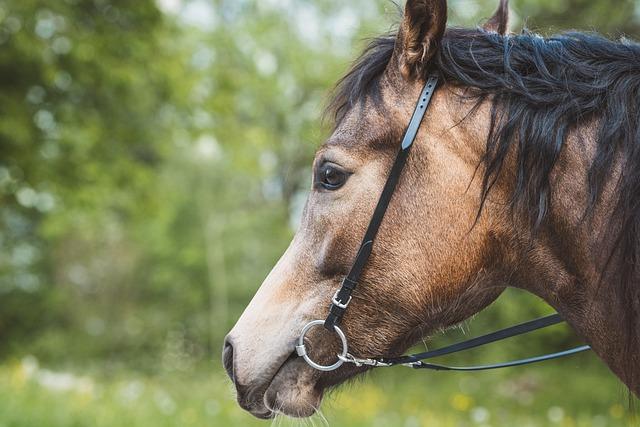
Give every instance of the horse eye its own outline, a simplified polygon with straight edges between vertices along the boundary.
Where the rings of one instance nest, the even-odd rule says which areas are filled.
[[[337,166],[329,163],[325,163],[319,168],[316,181],[324,188],[328,190],[336,190],[344,185],[349,175],[349,174]]]

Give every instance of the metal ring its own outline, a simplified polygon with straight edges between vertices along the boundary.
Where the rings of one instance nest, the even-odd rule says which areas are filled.
[[[323,325],[325,320],[314,320],[305,325],[298,340],[296,347],[296,353],[300,356],[313,368],[322,371],[332,371],[340,367],[344,362],[343,358],[347,357],[348,347],[346,336],[338,326],[334,326],[335,331],[342,343],[342,352],[338,354],[338,362],[328,366],[318,364],[312,360],[308,355],[304,343],[304,338],[308,331],[315,326]]]

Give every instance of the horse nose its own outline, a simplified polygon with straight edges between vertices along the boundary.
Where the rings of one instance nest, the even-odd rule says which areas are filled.
[[[270,418],[274,415],[272,411],[264,407],[262,396],[260,394],[258,401],[254,400],[256,396],[252,394],[250,387],[242,386],[238,381],[235,374],[234,351],[233,341],[231,337],[227,336],[224,341],[222,355],[222,359],[224,367],[228,375],[231,379],[236,389],[238,403],[241,407],[250,412],[256,417],[266,419]]]
[[[235,384],[236,382],[234,371],[234,359],[233,361],[234,352],[231,337],[227,336],[224,341],[222,358],[224,367],[228,375]]]

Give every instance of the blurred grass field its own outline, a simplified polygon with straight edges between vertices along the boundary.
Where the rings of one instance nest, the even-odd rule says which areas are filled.
[[[0,427],[55,427],[230,426],[300,425],[335,426],[436,426],[440,427],[487,426],[579,426],[608,427],[626,426],[638,424],[626,409],[627,396],[623,386],[589,353],[557,363],[521,369],[478,373],[452,373],[418,372],[400,368],[375,372],[330,393],[325,399],[321,414],[307,420],[279,418],[271,421],[255,420],[236,405],[230,383],[216,362],[188,372],[142,376],[136,372],[118,372],[107,376],[103,370],[76,372],[50,369],[39,365],[33,355],[6,363],[0,367]]]

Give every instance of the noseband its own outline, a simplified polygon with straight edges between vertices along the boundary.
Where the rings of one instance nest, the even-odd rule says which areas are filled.
[[[589,346],[580,346],[564,351],[523,359],[488,365],[461,367],[453,367],[423,362],[427,359],[454,353],[481,346],[515,336],[524,334],[560,323],[565,321],[557,314],[530,321],[436,350],[394,358],[358,358],[348,353],[348,340],[339,325],[347,309],[364,268],[371,254],[375,239],[398,182],[423,118],[429,105],[438,82],[438,76],[434,74],[430,76],[425,84],[401,143],[400,149],[393,164],[355,259],[349,272],[342,282],[340,289],[334,294],[328,315],[326,320],[315,320],[304,326],[295,348],[297,353],[301,357],[312,367],[321,371],[332,371],[347,363],[352,363],[358,366],[386,367],[400,365],[423,369],[465,371],[478,371],[524,365],[554,359],[589,350]],[[314,362],[307,353],[304,340],[309,330],[322,324],[326,329],[337,334],[342,344],[342,350],[337,356],[338,360],[334,364],[326,366]]]

